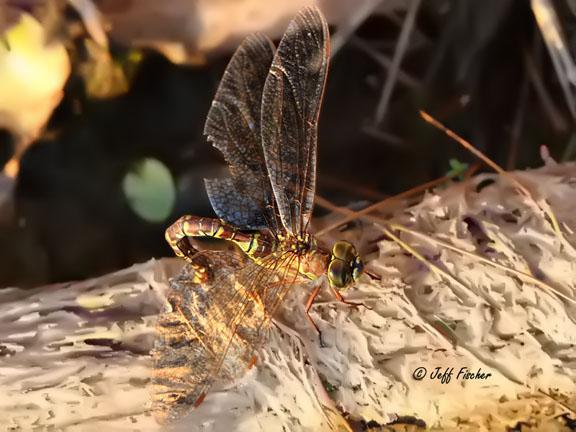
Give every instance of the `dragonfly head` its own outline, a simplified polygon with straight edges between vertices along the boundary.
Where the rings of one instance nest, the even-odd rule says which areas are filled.
[[[358,280],[363,272],[363,263],[361,258],[352,244],[346,241],[337,241],[332,248],[327,274],[329,283],[336,288],[343,288]]]

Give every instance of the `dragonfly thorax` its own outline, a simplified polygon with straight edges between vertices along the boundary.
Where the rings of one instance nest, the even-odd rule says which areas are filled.
[[[296,254],[303,255],[315,249],[316,249],[316,243],[313,237],[307,233],[302,236],[298,236],[292,244],[292,248],[296,251]]]

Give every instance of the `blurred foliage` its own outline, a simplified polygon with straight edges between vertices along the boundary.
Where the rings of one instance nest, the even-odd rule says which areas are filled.
[[[142,218],[150,222],[162,222],[170,215],[174,205],[175,199],[175,185],[169,170],[159,160],[148,158],[137,162],[135,167],[127,173],[122,182],[123,190],[127,198],[132,209]]]
[[[107,98],[117,96],[129,90],[131,79],[133,78],[138,66],[142,60],[142,54],[136,50],[130,50],[121,57],[113,57],[107,49],[88,39],[84,42],[87,55],[87,59],[79,63],[79,72],[85,83],[87,96],[97,98]]]
[[[13,20],[13,25],[5,29],[2,35],[4,44],[0,44],[0,127],[9,129],[17,136],[36,136],[50,115],[55,106],[59,101],[61,91],[70,71],[70,66],[67,54],[63,45],[57,42],[46,45],[45,40],[46,35],[41,23],[30,14],[22,13],[19,17]]]

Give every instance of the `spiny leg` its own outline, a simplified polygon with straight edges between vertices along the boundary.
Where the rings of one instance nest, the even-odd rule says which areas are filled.
[[[380,281],[382,281],[382,277],[381,276],[367,270],[365,270],[364,273],[365,274],[373,280]]]
[[[362,306],[370,310],[372,310],[373,309],[365,304],[366,303],[360,302],[354,302],[346,300],[342,295],[334,286],[330,284],[330,287],[333,293],[337,300],[347,305],[356,307],[361,306]]]
[[[320,345],[323,347],[327,347],[323,340],[321,331],[310,314],[309,312],[312,306],[315,299],[318,295],[322,286],[321,284],[314,288],[314,289],[309,296],[306,303],[305,311],[307,318],[317,332],[319,337]],[[335,287],[330,284],[330,287],[337,300],[347,305],[357,307],[362,306],[372,311],[372,308],[361,302],[352,302],[345,299]]]
[[[312,324],[316,331],[317,331],[321,347],[326,347],[323,340],[321,331],[311,316],[309,312],[315,299],[319,293],[322,286],[321,284],[318,284],[309,296],[305,308],[305,312],[308,320]]]

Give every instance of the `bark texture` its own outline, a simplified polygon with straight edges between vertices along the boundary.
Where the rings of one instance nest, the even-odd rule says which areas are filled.
[[[507,177],[486,174],[427,194],[415,205],[401,203],[381,216],[381,225],[364,223],[320,241],[346,238],[363,247],[389,230],[396,238],[386,237],[378,242],[379,251],[368,257],[368,269],[383,276],[381,282],[367,278],[344,294],[350,300],[362,301],[371,308],[351,307],[334,300],[326,289],[311,311],[324,336],[325,347],[320,347],[316,334],[304,317],[304,302],[310,288],[296,288],[279,313],[269,341],[258,354],[258,364],[230,388],[215,388],[198,408],[171,428],[189,431],[278,431],[327,431],[350,430],[343,417],[386,424],[402,416],[414,416],[436,431],[501,430],[525,421],[534,430],[568,430],[566,418],[575,418],[576,396],[576,165],[548,165],[538,170],[513,173],[531,193],[532,198],[519,194]],[[162,308],[169,277],[177,274],[182,264],[176,259],[147,262],[97,279],[27,290],[8,288],[0,292],[0,430],[133,431],[161,430],[149,412],[150,355],[157,315]],[[476,379],[463,379],[461,369],[467,367]],[[554,220],[540,210],[550,205]],[[341,217],[333,215],[320,223],[328,223]],[[400,244],[408,245],[416,255],[407,252]]]

